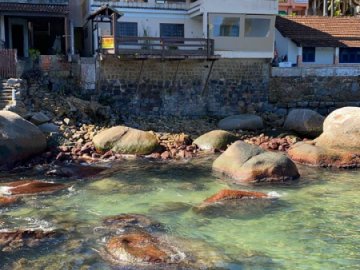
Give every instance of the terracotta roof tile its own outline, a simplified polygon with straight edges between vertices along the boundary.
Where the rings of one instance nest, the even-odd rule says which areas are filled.
[[[278,16],[276,20],[276,27],[282,35],[291,39],[299,46],[306,47],[360,47],[360,18],[356,17],[330,17],[308,16],[294,16],[284,17]]]
[[[31,4],[11,3],[0,3],[0,11],[11,12],[40,12],[52,14],[68,14],[69,12],[69,6],[67,5],[42,4]]]

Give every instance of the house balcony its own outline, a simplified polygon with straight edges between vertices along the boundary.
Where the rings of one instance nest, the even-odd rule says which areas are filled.
[[[190,0],[114,0],[116,1],[112,0],[111,1],[107,0],[94,0],[92,5],[99,6],[107,5],[112,6],[118,8],[144,8],[163,9],[184,10],[188,10],[188,9],[190,5]]]
[[[116,37],[115,39],[111,36],[102,36],[99,41],[100,47],[100,52],[105,55],[115,55],[124,58],[147,59],[215,59],[219,58],[214,54],[214,40],[210,39],[196,38],[170,38],[148,37]]]

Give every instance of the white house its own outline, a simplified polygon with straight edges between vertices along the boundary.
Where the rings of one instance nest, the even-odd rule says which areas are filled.
[[[278,0],[148,0],[126,0],[112,1],[88,0],[84,5],[86,18],[92,18],[85,25],[85,45],[87,53],[91,54],[101,47],[98,41],[98,37],[112,35],[114,31],[118,41],[117,48],[124,52],[126,47],[129,52],[136,53],[136,48],[144,54],[146,48],[153,53],[165,48],[170,49],[178,53],[188,51],[190,55],[199,53],[211,48],[211,54],[229,58],[273,58],[275,31],[274,32],[276,14],[278,13]],[[104,12],[96,19],[93,15],[106,4],[114,11],[118,13],[115,27],[104,18]]]
[[[280,60],[298,66],[331,65],[339,65],[360,64],[360,17],[331,17],[309,16],[296,16],[282,17],[278,16],[276,20],[276,51]]]

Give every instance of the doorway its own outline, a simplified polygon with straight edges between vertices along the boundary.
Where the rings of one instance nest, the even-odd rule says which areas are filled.
[[[23,25],[13,24],[11,25],[12,41],[12,48],[17,49],[18,58],[19,57],[24,57],[24,32]]]

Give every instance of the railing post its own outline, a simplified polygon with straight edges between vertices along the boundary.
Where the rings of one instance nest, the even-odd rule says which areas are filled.
[[[12,104],[15,105],[16,101],[16,90],[14,89],[12,89]]]

